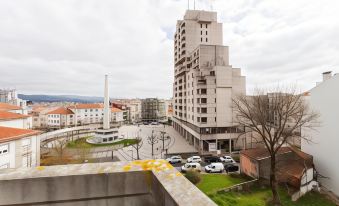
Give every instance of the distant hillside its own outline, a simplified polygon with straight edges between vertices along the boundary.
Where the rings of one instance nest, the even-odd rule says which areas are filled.
[[[34,102],[71,102],[86,103],[103,102],[103,97],[95,97],[87,96],[67,95],[32,95],[18,94],[18,96],[21,100],[22,99]]]

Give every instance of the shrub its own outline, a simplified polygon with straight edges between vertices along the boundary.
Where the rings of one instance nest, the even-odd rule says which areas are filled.
[[[201,178],[200,173],[196,171],[187,171],[185,175],[185,176],[188,180],[194,184],[198,184],[196,183],[200,182]]]

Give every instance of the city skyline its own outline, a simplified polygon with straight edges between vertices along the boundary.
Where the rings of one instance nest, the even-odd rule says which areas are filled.
[[[153,1],[148,1],[98,2],[90,1],[64,1],[52,2],[32,1],[28,3],[16,1],[4,1],[0,3],[0,30],[5,31],[0,34],[0,72],[2,77],[0,84],[0,88],[16,88],[21,94],[62,94],[96,96],[102,96],[102,76],[107,73],[111,75],[111,98],[140,98],[151,97],[168,98],[172,97],[173,72],[173,37],[175,30],[175,21],[182,16],[187,8],[187,1]],[[247,78],[247,90],[249,94],[255,86],[269,86],[278,82],[283,84],[294,83],[303,91],[311,89],[320,80],[319,76],[322,72],[330,70],[338,72],[339,61],[336,57],[339,53],[337,38],[339,23],[334,20],[339,15],[335,12],[339,7],[338,2],[328,0],[324,2],[304,1],[279,3],[270,1],[233,1],[227,2],[215,0],[212,5],[209,1],[196,1],[196,10],[213,10],[219,13],[218,21],[223,22],[223,44],[230,47],[230,61],[234,67],[240,67]]]

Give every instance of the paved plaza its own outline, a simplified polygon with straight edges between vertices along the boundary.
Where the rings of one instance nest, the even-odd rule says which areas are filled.
[[[170,126],[158,125],[141,125],[137,126],[133,125],[123,126],[119,129],[119,133],[127,138],[135,138],[138,134],[143,140],[143,144],[139,152],[140,159],[164,158],[166,152],[162,150],[163,144],[161,140],[158,140],[156,144],[154,144],[154,155],[152,158],[152,152],[151,145],[147,142],[147,137],[151,135],[153,130],[156,136],[159,137],[161,136],[161,132],[166,132],[164,136],[170,136],[169,140],[165,140],[165,148],[168,148],[168,153],[192,153],[198,151],[191,145],[178,133]],[[131,160],[133,155],[133,160],[137,157],[135,149],[132,147],[127,147],[117,151],[114,155],[115,155],[121,160]]]

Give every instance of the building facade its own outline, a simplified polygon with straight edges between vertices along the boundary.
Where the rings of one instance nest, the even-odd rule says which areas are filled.
[[[166,105],[164,100],[160,100],[156,98],[145,98],[147,99],[143,99],[141,103],[141,117],[142,121],[151,122],[155,121],[159,121],[165,119],[166,115]]]
[[[4,111],[0,111],[0,126],[17,128],[30,129],[32,128],[32,117],[30,116],[16,113]]]
[[[317,86],[310,90],[307,97],[310,106],[314,111],[318,112],[320,116],[318,120],[320,123],[315,130],[303,129],[304,135],[310,138],[312,142],[302,139],[301,144],[302,150],[314,156],[314,161],[318,174],[318,180],[322,186],[336,195],[339,201],[339,165],[335,158],[339,156],[339,152],[338,148],[339,142],[338,136],[339,98],[338,87],[339,89],[339,74],[337,74],[332,76],[331,72],[325,72],[323,75],[323,81],[317,84]]]
[[[95,104],[78,104],[68,107],[75,115],[75,124],[78,125],[89,124],[98,123],[102,123],[103,121],[103,117],[104,113],[103,108],[104,110],[103,104],[97,103]]]
[[[24,109],[25,109],[27,105],[25,100],[20,99],[18,98],[17,91],[14,89],[0,89],[0,102],[5,103],[7,103],[13,105],[18,106]]]
[[[229,63],[229,56],[228,47],[223,45],[222,24],[217,22],[217,13],[213,12],[192,10],[187,10],[183,20],[177,21],[176,32],[174,36],[174,61],[175,65],[174,69],[173,100],[173,127],[202,153],[207,152],[215,152],[219,150],[222,152],[229,151],[235,148],[235,140],[238,136],[237,131],[238,131],[237,124],[234,120],[234,113],[231,106],[233,97],[238,94],[246,94],[246,86],[245,77],[241,75],[241,69],[232,67]]]
[[[38,166],[40,163],[40,141],[38,136],[40,132],[34,130],[6,127],[0,126],[0,169],[10,168],[31,167]]]
[[[47,113],[47,124],[49,128],[60,128],[71,127],[75,126],[75,115],[73,111],[67,108],[61,107],[58,108],[53,110]]]

